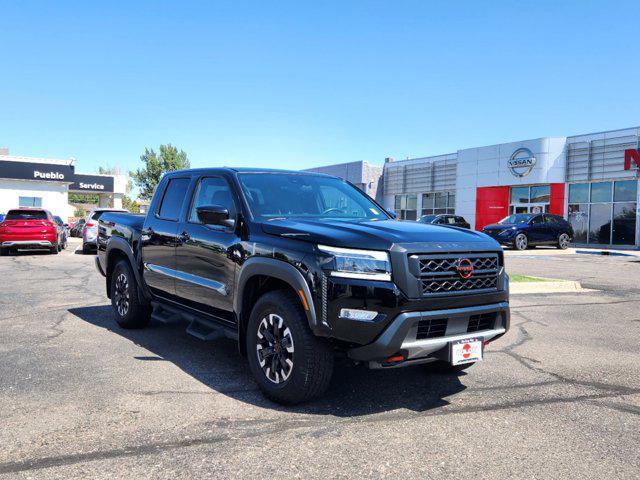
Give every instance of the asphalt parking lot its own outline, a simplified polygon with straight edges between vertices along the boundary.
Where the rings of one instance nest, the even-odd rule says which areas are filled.
[[[0,418],[0,478],[341,478],[352,477],[397,478],[637,478],[640,465],[640,288],[640,258],[581,255],[507,255],[508,272],[579,280],[594,292],[512,296],[512,330],[487,350],[485,361],[457,377],[434,374],[421,366],[391,371],[371,371],[339,363],[329,392],[319,401],[288,409],[264,400],[233,343],[225,339],[206,343],[186,335],[182,326],[153,323],[146,331],[124,331],[113,323],[102,279],[94,269],[93,257],[75,253],[76,239],[69,249],[56,256],[30,253],[0,258]]]

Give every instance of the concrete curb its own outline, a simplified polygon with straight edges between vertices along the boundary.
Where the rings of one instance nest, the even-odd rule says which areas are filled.
[[[550,293],[574,293],[592,291],[589,289],[584,289],[578,281],[571,281],[559,280],[557,281],[523,282],[510,282],[509,286],[510,294],[527,294]]]

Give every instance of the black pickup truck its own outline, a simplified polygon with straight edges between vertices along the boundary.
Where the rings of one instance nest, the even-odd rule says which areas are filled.
[[[153,319],[159,321],[187,321],[187,332],[205,340],[225,336],[236,341],[262,391],[271,399],[286,404],[300,403],[323,393],[330,381],[336,354],[377,369],[425,363],[455,373],[482,359],[485,344],[503,335],[509,327],[508,283],[501,246],[484,234],[459,228],[400,221],[353,185],[334,177],[312,173],[256,169],[211,168],[172,172],[163,177],[154,195],[147,216],[105,212],[99,222],[97,268],[106,278],[106,289],[118,324],[124,328],[143,328]]]

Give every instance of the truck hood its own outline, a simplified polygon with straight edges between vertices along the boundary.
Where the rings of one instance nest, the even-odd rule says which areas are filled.
[[[309,242],[347,248],[358,248],[380,250],[389,250],[393,244],[422,243],[484,243],[494,247],[495,242],[487,236],[478,232],[455,227],[424,224],[418,222],[393,220],[348,222],[335,220],[317,221],[311,221],[299,219],[275,219],[262,223],[262,230],[266,233]]]

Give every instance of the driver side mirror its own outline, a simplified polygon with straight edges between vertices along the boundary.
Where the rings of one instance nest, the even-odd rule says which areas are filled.
[[[205,225],[218,225],[228,227],[233,227],[235,224],[235,220],[229,218],[229,212],[227,208],[220,205],[207,205],[205,206],[201,206],[196,208],[197,217],[200,222]]]

